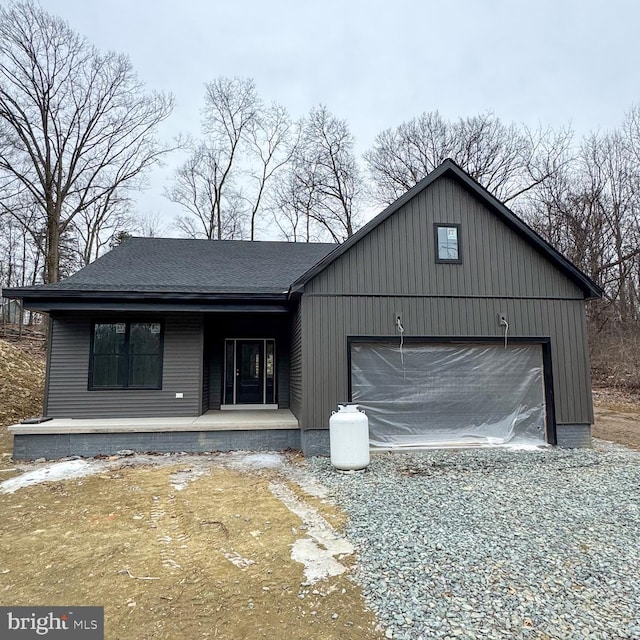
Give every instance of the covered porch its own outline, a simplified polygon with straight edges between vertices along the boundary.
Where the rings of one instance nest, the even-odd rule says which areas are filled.
[[[70,418],[58,418],[32,424],[17,424],[8,428],[14,437],[14,458],[24,460],[42,458],[54,459],[71,456],[113,455],[125,450],[162,453],[179,452],[207,452],[245,449],[250,450],[280,450],[300,447],[300,434],[298,421],[289,409],[268,410],[248,409],[231,411],[211,410],[199,416],[173,417],[80,419]]]

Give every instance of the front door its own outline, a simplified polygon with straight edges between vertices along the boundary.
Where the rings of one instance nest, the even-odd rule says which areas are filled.
[[[264,377],[264,342],[257,340],[237,340],[236,345],[236,404],[262,404],[264,401],[263,397]]]
[[[225,405],[269,405],[275,403],[275,345],[274,340],[264,339],[227,339],[225,345]]]

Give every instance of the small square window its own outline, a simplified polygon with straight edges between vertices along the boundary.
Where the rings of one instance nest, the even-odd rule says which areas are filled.
[[[436,259],[436,263],[454,263],[459,264],[462,262],[461,255],[460,228],[460,224],[443,224],[437,223],[434,225],[435,231]]]

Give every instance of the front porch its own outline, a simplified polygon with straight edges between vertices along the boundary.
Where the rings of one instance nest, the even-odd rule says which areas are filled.
[[[14,459],[24,460],[41,458],[54,459],[71,456],[91,457],[98,455],[112,455],[124,450],[165,453],[176,452],[203,452],[241,450],[283,450],[289,448],[300,448],[300,433],[297,419],[289,409],[273,410],[246,410],[228,411],[212,410],[198,417],[79,419],[54,419],[36,424],[19,424],[8,427],[14,438]]]

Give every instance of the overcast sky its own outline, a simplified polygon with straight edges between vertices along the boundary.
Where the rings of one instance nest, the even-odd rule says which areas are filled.
[[[165,136],[184,131],[198,134],[204,83],[222,75],[254,78],[259,95],[266,101],[276,101],[287,107],[293,117],[303,116],[313,106],[325,103],[331,112],[348,121],[361,153],[372,145],[376,133],[427,111],[438,110],[449,120],[490,110],[506,122],[560,126],[571,124],[577,134],[618,126],[629,107],[640,100],[640,3],[635,0],[499,0],[415,1],[263,0],[41,0],[45,9],[62,17],[99,48],[128,53],[141,79],[152,89],[171,91],[176,97],[176,109],[162,132]],[[138,199],[139,213],[158,211],[169,220],[180,208],[161,197],[162,188],[171,175],[170,166],[153,174],[150,189]]]

